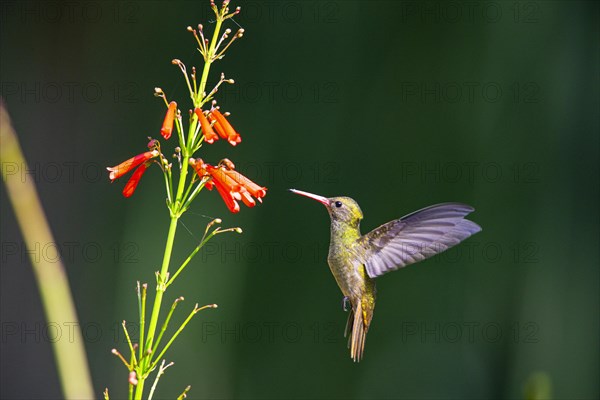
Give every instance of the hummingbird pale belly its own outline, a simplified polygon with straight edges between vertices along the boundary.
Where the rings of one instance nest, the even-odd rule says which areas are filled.
[[[349,300],[352,308],[346,326],[344,336],[349,336],[349,345],[351,352],[351,356],[355,361],[359,361],[362,356],[367,331],[370,325],[375,305],[376,289],[375,281],[366,272],[364,265],[360,262],[355,261],[358,257],[348,257],[343,253],[347,251],[352,252],[352,251],[333,245],[334,242],[332,237],[332,242],[327,260],[331,271],[344,296]]]
[[[444,203],[428,207],[382,225],[365,235],[360,234],[360,222],[363,217],[361,209],[353,199],[346,197],[338,197],[328,198],[297,190],[291,189],[292,192],[314,199],[325,205],[331,218],[331,235],[328,259],[328,263],[333,275],[344,296],[344,300],[348,299],[351,305],[351,310],[346,327],[345,335],[349,335],[349,346],[352,360],[358,361],[362,358],[366,336],[371,322],[374,308],[376,291],[374,278],[389,272],[430,257],[456,245],[482,229],[476,223],[463,218],[474,210],[471,206],[459,203]]]

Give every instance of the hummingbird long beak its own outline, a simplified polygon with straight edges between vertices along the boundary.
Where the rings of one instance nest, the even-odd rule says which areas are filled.
[[[325,205],[327,208],[329,205],[329,199],[325,197],[310,193],[294,189],[288,189],[292,192],[296,194],[310,198],[318,201]]]

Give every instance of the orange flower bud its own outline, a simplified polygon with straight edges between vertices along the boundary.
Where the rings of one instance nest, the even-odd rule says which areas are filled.
[[[200,108],[196,108],[195,113],[197,116],[201,126],[202,132],[204,136],[206,142],[210,144],[214,143],[219,138],[212,128],[210,123]]]
[[[152,150],[135,156],[127,160],[116,166],[112,167],[107,167],[107,170],[110,172],[109,177],[111,181],[113,181],[124,175],[139,165],[151,159],[152,158],[156,157],[160,154],[158,150]]]
[[[139,166],[134,172],[130,178],[122,192],[125,197],[130,197],[134,192],[142,176],[151,164],[152,163],[147,161]]]
[[[261,202],[266,193],[266,188],[259,186],[241,174],[233,170],[234,164],[228,159],[223,159],[217,167],[205,163],[200,159],[196,159],[190,158],[189,162],[200,178],[205,179],[208,175],[210,178],[205,185],[211,191],[215,186],[223,199],[226,205],[231,212],[235,213],[239,212],[240,208],[237,201],[241,201],[248,207],[254,207],[256,202],[253,196]]]
[[[267,188],[261,187],[240,173],[236,171],[230,170],[225,170],[225,174],[229,176],[241,186],[245,188],[251,195],[255,197],[261,202],[263,197],[265,197]]]
[[[240,211],[239,205],[233,196],[231,191],[229,191],[219,180],[214,180],[215,185],[218,191],[225,203],[228,208],[232,213],[236,213]]]
[[[173,101],[169,104],[161,130],[161,134],[165,139],[169,139],[172,133],[175,115],[177,107],[177,102]]]
[[[229,143],[234,146],[241,142],[241,137],[227,120],[220,112],[216,107],[215,109],[211,110],[211,114],[213,115],[216,120],[215,127],[220,136],[228,140]]]

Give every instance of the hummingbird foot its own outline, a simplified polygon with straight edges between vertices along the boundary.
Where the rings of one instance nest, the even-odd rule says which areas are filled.
[[[348,296],[344,296],[342,300],[342,305],[343,309],[345,312],[349,311],[352,307],[350,303],[349,298]]]

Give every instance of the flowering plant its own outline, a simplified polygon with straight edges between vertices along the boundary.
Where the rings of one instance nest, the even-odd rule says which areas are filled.
[[[108,169],[111,182],[134,170],[123,190],[123,196],[128,197],[133,195],[145,171],[153,165],[157,165],[163,172],[170,222],[161,269],[156,274],[156,293],[148,324],[146,318],[147,284],[137,285],[139,315],[139,343],[134,343],[123,320],[123,326],[130,353],[129,357],[124,356],[115,348],[112,352],[120,358],[129,371],[129,398],[142,399],[145,382],[158,366],[156,375],[148,396],[151,400],[160,377],[172,363],[166,364],[165,353],[195,314],[206,308],[216,308],[216,304],[200,307],[196,304],[192,311],[164,346],[162,340],[172,315],[183,297],[176,298],[157,333],[163,294],[203,246],[215,235],[233,231],[241,233],[241,228],[227,228],[213,227],[221,223],[221,219],[214,219],[208,224],[200,242],[172,276],[169,271],[173,246],[179,218],[186,212],[203,188],[216,189],[231,212],[236,213],[240,211],[239,201],[252,208],[266,195],[266,190],[235,170],[235,166],[227,157],[214,166],[194,157],[204,143],[213,144],[222,138],[234,147],[241,142],[241,137],[228,120],[229,113],[221,111],[214,98],[222,84],[234,84],[221,73],[220,79],[210,92],[206,92],[207,82],[212,63],[223,58],[232,43],[243,36],[244,30],[240,28],[234,35],[229,27],[222,32],[224,22],[240,12],[240,6],[230,13],[228,0],[224,0],[220,8],[211,0],[210,5],[216,17],[211,40],[205,37],[203,25],[198,25],[198,30],[188,27],[199,45],[198,49],[203,58],[204,64],[199,80],[194,66],[189,74],[184,64],[176,59],[171,62],[180,68],[185,79],[193,108],[189,113],[187,134],[184,129],[182,113],[177,107],[177,102],[168,100],[162,88],[155,88],[155,95],[163,99],[167,109],[160,133],[165,142],[169,140],[175,130],[179,144],[174,151],[174,157],[177,161],[175,168],[162,151],[160,140],[149,137],[148,150]],[[179,397],[184,397],[190,386]],[[108,399],[108,389],[104,396]],[[172,172],[178,169],[179,174]]]

